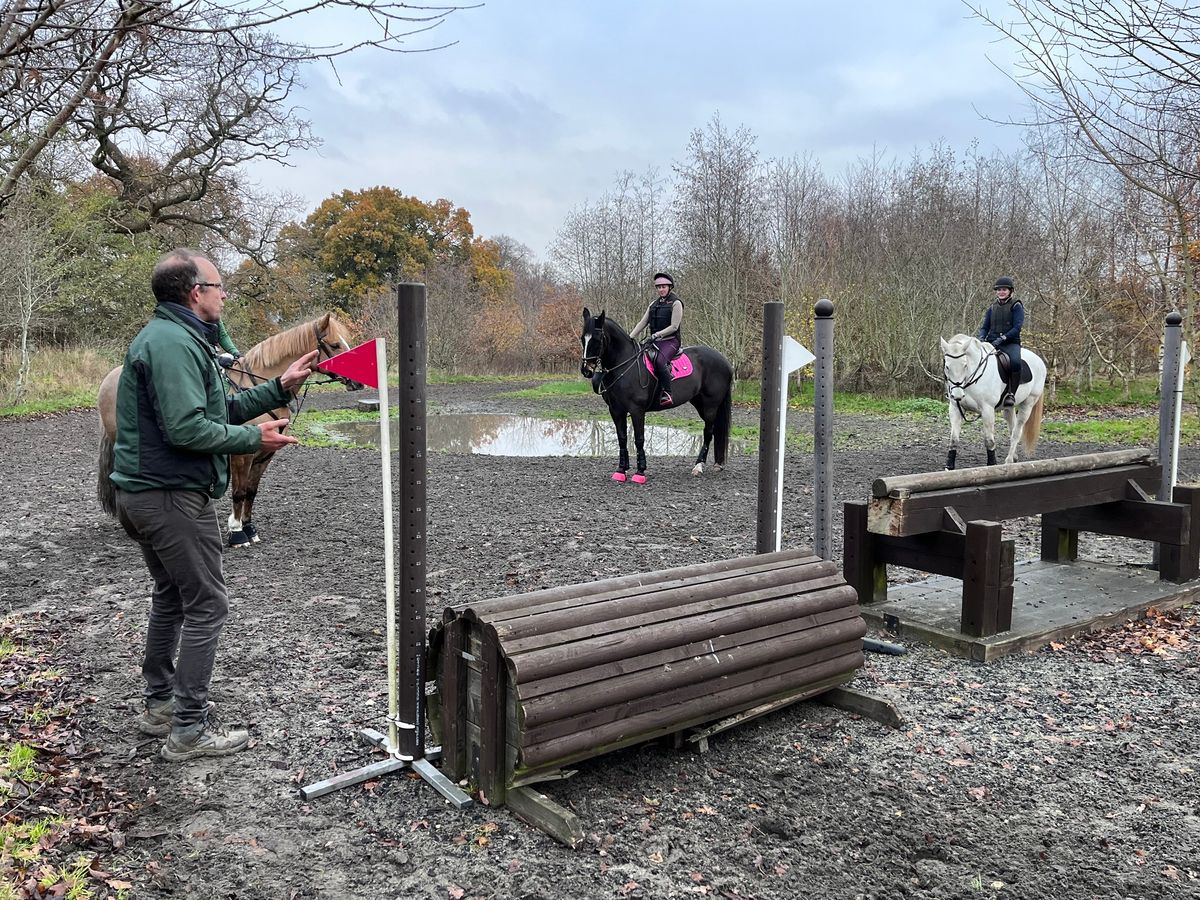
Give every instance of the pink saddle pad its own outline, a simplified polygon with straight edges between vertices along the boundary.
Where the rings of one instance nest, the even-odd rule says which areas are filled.
[[[671,365],[672,378],[677,379],[685,377],[691,374],[693,370],[693,364],[685,352],[672,360]],[[646,368],[652,373],[655,371],[649,355],[644,357]]]

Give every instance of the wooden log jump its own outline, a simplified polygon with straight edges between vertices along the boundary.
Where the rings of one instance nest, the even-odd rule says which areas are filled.
[[[821,693],[851,680],[863,663],[862,640],[866,630],[854,592],[832,563],[801,549],[543,590],[451,608],[430,638],[431,666],[437,677],[443,769],[452,780],[467,778],[487,804],[510,804],[519,814],[536,820],[535,807],[545,813],[547,801],[526,786],[561,776],[563,766],[658,737],[671,735],[756,708],[777,708]]]
[[[967,636],[986,637],[1011,629],[1013,596],[1013,542],[1002,537],[1003,520],[1042,515],[1042,560],[1071,561],[1077,558],[1079,530],[1155,542],[1160,545],[1160,579],[1181,583],[1200,576],[1200,487],[1176,486],[1172,502],[1158,502],[1150,496],[1161,481],[1162,467],[1149,451],[1117,451],[1072,457],[875,479],[871,501],[845,503],[844,572],[863,604],[885,600],[887,588],[886,566],[891,563],[964,580],[960,631]]]

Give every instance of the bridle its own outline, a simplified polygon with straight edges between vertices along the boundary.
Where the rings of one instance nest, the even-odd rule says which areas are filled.
[[[612,367],[605,367],[602,362],[602,358],[608,346],[608,339],[607,334],[602,328],[598,332],[598,337],[595,329],[590,329],[585,340],[581,370],[586,377],[592,378],[598,370],[601,374],[601,381],[600,392],[604,393],[623,376],[628,369],[640,358],[644,355],[645,350],[641,347],[629,359],[621,361]],[[598,353],[590,356],[586,354],[587,349],[591,346],[593,341],[599,342],[600,348]],[[609,373],[617,373],[614,377],[608,379]]]
[[[946,399],[955,403],[964,419],[968,418],[961,404],[961,397],[957,398],[953,397],[951,389],[958,388],[964,397],[967,389],[979,381],[986,371],[989,358],[998,354],[993,347],[980,343],[983,352],[979,361],[972,372],[961,381],[956,381],[951,378],[944,360],[953,359],[961,359],[968,355],[968,351],[958,354],[943,354],[944,362],[944,368],[943,372],[946,383]]]
[[[299,414],[304,404],[309,387],[313,384],[340,383],[350,388],[352,380],[345,376],[327,372],[320,372],[326,379],[314,382],[310,378],[305,381],[302,392],[294,398],[294,406],[288,403],[292,423]],[[345,350],[339,345],[326,340],[327,335],[320,330],[318,324],[314,321],[312,328],[318,354],[317,363],[332,358]],[[225,374],[225,380],[235,394],[247,389],[228,376],[231,371],[249,377],[251,387],[265,382],[269,379],[249,369],[235,365],[221,366]],[[280,419],[272,412],[267,412],[273,419]]]

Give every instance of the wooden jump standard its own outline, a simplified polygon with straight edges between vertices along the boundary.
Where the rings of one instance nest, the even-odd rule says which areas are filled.
[[[854,592],[833,564],[805,550],[792,550],[554,588],[450,608],[431,635],[429,671],[437,673],[439,712],[431,711],[430,724],[439,724],[443,771],[455,781],[466,777],[485,803],[505,806],[570,846],[578,846],[583,833],[573,814],[528,787],[534,783],[563,777],[565,765],[740,714],[748,719],[850,682],[863,663],[864,624]]]
[[[1139,449],[875,479],[870,502],[845,502],[844,574],[864,604],[886,600],[888,563],[963,579],[961,633],[974,637],[986,637],[1012,629],[1014,541],[1002,539],[1002,520],[1042,515],[1041,559],[1051,561],[1075,561],[1080,531],[1155,542],[1160,545],[1160,579],[1180,583],[1200,576],[1200,523],[1200,486],[1175,486],[1172,502],[1155,501],[1151,495],[1161,482],[1162,469],[1153,453]]]

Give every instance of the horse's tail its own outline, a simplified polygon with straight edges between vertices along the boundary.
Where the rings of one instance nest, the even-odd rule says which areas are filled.
[[[1022,445],[1027,455],[1032,455],[1037,445],[1040,434],[1043,415],[1044,399],[1044,393],[1038,399],[1025,425],[1022,435]]]
[[[732,417],[732,400],[733,384],[731,380],[722,400],[714,426],[715,452],[715,460],[717,465],[724,466],[726,462]]]
[[[97,498],[104,512],[111,517],[116,517],[115,489],[109,477],[113,469],[114,446],[114,440],[102,426],[101,428],[97,477]]]

